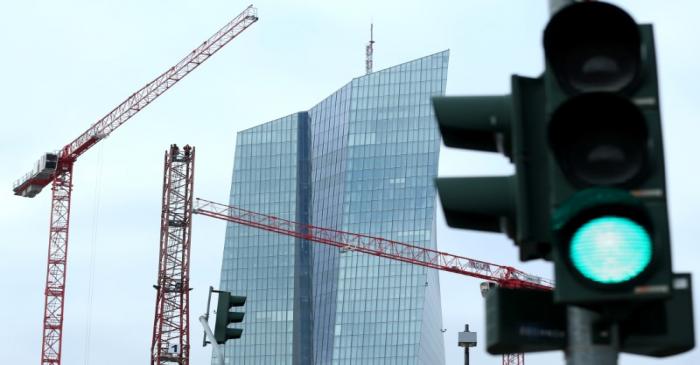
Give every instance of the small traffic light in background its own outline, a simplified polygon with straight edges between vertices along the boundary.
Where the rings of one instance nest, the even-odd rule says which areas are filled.
[[[433,104],[439,128],[446,146],[472,150],[503,153],[515,166],[515,175],[505,176],[455,178],[438,178],[435,182],[448,225],[457,228],[506,233],[520,248],[520,258],[524,260],[547,257],[549,253],[549,219],[546,202],[548,198],[547,185],[548,170],[544,146],[544,80],[517,76],[513,76],[511,94],[502,96],[448,97],[433,97]]]
[[[556,286],[554,300],[563,303],[588,304],[602,302],[666,298],[670,296],[672,275],[666,197],[665,176],[654,43],[651,25],[638,25],[626,12],[610,4],[598,2],[585,2],[567,6],[552,17],[544,32],[546,68],[544,73],[547,121],[547,143],[551,154],[549,171],[551,195],[553,240]]]
[[[246,296],[236,296],[229,294],[231,292],[219,291],[214,335],[215,339],[218,344],[223,344],[230,339],[237,339],[241,337],[243,330],[238,328],[228,328],[229,324],[242,322],[244,317],[244,312],[230,312],[231,308],[243,306],[246,300]]]

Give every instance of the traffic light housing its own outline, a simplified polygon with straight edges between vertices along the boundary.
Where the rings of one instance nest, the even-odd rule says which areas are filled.
[[[231,308],[243,306],[246,300],[246,296],[236,296],[232,295],[228,292],[220,291],[218,297],[218,301],[214,334],[215,339],[218,344],[223,344],[230,339],[237,339],[241,337],[243,330],[238,328],[228,328],[229,324],[242,322],[244,317],[244,312],[230,312]]]
[[[546,291],[497,287],[489,289],[485,296],[486,319],[487,323],[486,340],[487,351],[491,354],[525,353],[558,350],[564,350],[568,344],[566,305],[553,301],[553,293]],[[625,309],[623,318],[618,320],[620,352],[655,357],[668,357],[691,350],[695,347],[691,275],[687,273],[673,274],[672,298],[668,300],[645,301]],[[607,331],[606,326],[593,326],[599,328],[594,336],[605,337]]]
[[[553,303],[553,293],[549,291],[518,288],[495,287],[488,290],[485,296],[485,307],[487,327],[486,334],[486,349],[491,354],[509,354],[561,350],[565,349],[567,344],[566,329],[566,309],[565,305]]]
[[[664,164],[654,43],[651,25],[639,25],[625,12],[614,5],[598,2],[585,2],[567,6],[552,17],[544,32],[546,68],[544,75],[546,102],[547,144],[550,152],[549,165],[552,242],[556,284],[554,302],[584,305],[635,300],[663,299],[670,297],[672,278]]]
[[[472,150],[503,153],[515,166],[516,173],[511,176],[474,177],[462,178],[438,178],[435,182],[448,225],[453,227],[491,232],[505,233],[519,246],[521,260],[549,257],[549,218],[545,203],[548,198],[547,187],[548,183],[544,132],[544,84],[542,78],[530,78],[513,75],[511,81],[511,95],[489,96],[433,97],[433,104],[439,128],[446,146]]]
[[[695,345],[691,274],[687,273],[673,273],[672,298],[664,301],[651,301],[643,303],[625,319],[620,324],[620,341],[621,351],[644,356],[661,357],[673,356],[693,349]]]
[[[554,263],[556,285],[552,293],[500,289],[487,298],[488,347],[491,353],[540,351],[561,348],[566,341],[559,335],[567,330],[562,312],[568,305],[587,307],[599,315],[598,323],[592,324],[601,335],[610,333],[611,323],[617,323],[621,340],[621,351],[649,356],[668,356],[686,351],[694,346],[691,291],[687,274],[672,275],[664,159],[653,29],[650,25],[639,25],[623,9],[601,2],[577,2],[563,8],[552,17],[544,32],[545,72],[538,78],[513,76],[510,96],[434,97],[432,103],[445,146],[505,154],[515,166],[514,176],[438,178],[436,184],[448,225],[458,228],[505,233],[519,246],[521,260],[544,258]]]

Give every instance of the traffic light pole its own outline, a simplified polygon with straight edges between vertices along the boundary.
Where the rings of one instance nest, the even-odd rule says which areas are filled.
[[[222,348],[223,346],[218,344],[215,340],[209,343],[212,345],[219,365],[224,365],[224,353]],[[206,334],[211,338],[215,338],[214,334],[209,326],[206,316],[204,314],[198,318]]]
[[[616,365],[617,363],[619,348],[619,342],[617,326],[614,324],[607,328],[598,329],[595,325],[598,315],[594,312],[580,307],[572,306],[568,306],[567,311],[567,331],[568,339],[567,348],[565,353],[567,365]]]

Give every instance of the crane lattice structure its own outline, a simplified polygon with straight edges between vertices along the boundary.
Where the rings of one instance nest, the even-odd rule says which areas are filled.
[[[523,365],[525,364],[524,353],[518,353],[514,354],[511,354],[503,355],[502,360],[502,365]]]
[[[554,286],[552,281],[529,274],[512,267],[499,265],[422,247],[378,237],[326,228],[300,223],[236,207],[197,198],[195,204],[194,213],[228,221],[260,229],[308,240],[314,242],[333,246],[348,251],[355,251],[440,270],[469,276],[496,283],[501,287],[551,290]]]
[[[156,289],[157,291],[151,351],[151,365],[165,365],[169,364],[188,365],[190,348],[189,341],[189,279],[192,213],[195,149],[187,145],[182,149],[173,144],[165,154],[160,240],[159,268]]]
[[[456,273],[485,280],[506,288],[521,288],[541,290],[552,290],[555,285],[552,281],[523,272],[512,267],[494,264],[383,238],[308,225],[236,207],[196,198],[194,213],[269,231],[336,247],[348,251],[355,251],[435,269]],[[524,353],[502,355],[502,365],[524,365]]]
[[[48,184],[52,182],[52,199],[50,221],[46,284],[45,291],[45,309],[43,319],[43,327],[41,361],[41,365],[60,365],[61,361],[62,338],[64,314],[64,302],[72,187],[73,166],[78,157],[115,130],[190,73],[242,32],[258,20],[257,9],[250,5],[240,14],[178,62],[155,79],[134,93],[76,138],[56,153],[46,153],[38,162],[34,169],[16,182],[13,188],[15,195],[33,198]]]

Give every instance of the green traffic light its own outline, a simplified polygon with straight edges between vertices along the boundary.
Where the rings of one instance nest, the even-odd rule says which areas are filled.
[[[572,237],[569,253],[569,257],[574,267],[585,277],[595,282],[606,284],[616,284],[625,282],[634,278],[638,275],[649,265],[652,255],[652,241],[647,231],[641,225],[630,219],[617,216],[603,216],[588,221],[575,231]]]

